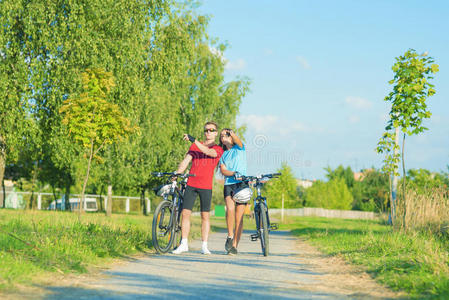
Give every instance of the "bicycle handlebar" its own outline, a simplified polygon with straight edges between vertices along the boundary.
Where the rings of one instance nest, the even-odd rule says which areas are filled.
[[[256,180],[259,181],[263,179],[264,178],[276,178],[280,176],[282,174],[280,173],[274,173],[270,174],[267,174],[255,176],[239,176],[239,179],[240,177],[242,181],[252,181]]]
[[[197,175],[193,174],[184,174],[172,172],[153,172],[150,174],[156,177],[160,177],[169,176],[185,178],[190,177],[194,177]]]

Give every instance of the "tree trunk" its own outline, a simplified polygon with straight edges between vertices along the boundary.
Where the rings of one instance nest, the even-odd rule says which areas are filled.
[[[107,203],[106,212],[106,216],[110,217],[112,214],[112,186],[109,182],[107,190]]]
[[[29,205],[29,209],[35,209],[36,207],[34,199],[34,194],[36,186],[37,177],[38,171],[38,162],[37,160],[34,166],[32,181],[32,193],[30,199]],[[56,208],[56,204],[55,202],[55,206]]]
[[[6,200],[5,196],[6,196],[4,185],[4,178],[6,162],[6,151],[3,139],[0,135],[0,182],[2,183],[3,187],[3,197],[1,205],[2,208],[5,208],[5,204]]]
[[[87,184],[90,171],[91,164],[93,156],[93,140],[91,140],[91,144],[89,156],[87,169],[86,174],[84,181],[81,195],[81,199],[79,209],[79,213],[80,215],[83,211],[84,213],[85,197],[85,191]]]
[[[141,189],[141,197],[142,209],[143,215],[147,215],[147,210],[145,198],[145,189],[143,186]]]
[[[99,211],[105,211],[105,209],[103,203],[103,198],[104,186],[102,183],[101,187],[99,197],[100,195],[99,200],[99,205],[100,203]]]
[[[2,200],[0,208],[5,208],[6,197],[6,193],[4,181],[2,178]]]
[[[64,198],[65,196],[65,210],[67,211],[71,211],[70,199],[70,195],[71,181],[69,176],[68,175],[65,184],[65,193]]]
[[[404,207],[403,218],[403,225],[404,229],[407,229],[406,218],[407,211],[407,207],[406,190],[405,191],[406,185],[406,180],[405,161],[404,155],[405,147],[405,142],[406,134],[405,132],[403,136],[402,151],[402,158],[403,178],[402,190],[403,198],[403,203]]]

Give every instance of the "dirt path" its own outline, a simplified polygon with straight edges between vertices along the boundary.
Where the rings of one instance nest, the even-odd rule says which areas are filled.
[[[212,255],[201,255],[199,240],[190,244],[191,252],[181,255],[151,255],[117,265],[105,272],[103,276],[92,279],[88,277],[74,286],[48,287],[46,299],[142,299],[146,298],[157,299],[234,299],[238,298],[271,299],[382,299],[395,298],[397,295],[375,283],[369,276],[345,264],[339,259],[325,257],[313,248],[291,236],[288,232],[279,231],[270,233],[270,256],[262,257],[259,242],[249,242],[249,232],[244,233],[237,257],[226,255],[224,249],[225,233],[212,234],[209,243]]]

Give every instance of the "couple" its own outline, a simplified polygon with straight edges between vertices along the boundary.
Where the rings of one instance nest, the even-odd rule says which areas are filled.
[[[176,255],[188,251],[188,237],[190,229],[190,218],[195,199],[199,195],[200,201],[202,225],[201,229],[202,235],[202,248],[201,250],[203,254],[210,254],[207,243],[210,226],[209,220],[212,196],[212,188],[214,171],[218,163],[222,173],[226,176],[224,190],[224,195],[226,204],[227,212],[226,216],[228,229],[228,236],[226,240],[225,247],[227,253],[233,255],[237,254],[237,248],[241,235],[243,227],[243,214],[246,205],[235,203],[232,198],[243,183],[235,179],[234,175],[238,174],[242,175],[246,175],[246,154],[244,145],[235,133],[230,129],[222,129],[220,135],[220,141],[219,145],[215,145],[215,140],[218,134],[218,125],[214,122],[208,122],[204,125],[205,141],[201,142],[197,140],[189,134],[184,134],[184,139],[192,143],[183,161],[180,163],[176,173],[183,173],[191,162],[190,174],[195,174],[195,177],[189,177],[184,195],[181,229],[182,233],[181,245],[172,252]]]

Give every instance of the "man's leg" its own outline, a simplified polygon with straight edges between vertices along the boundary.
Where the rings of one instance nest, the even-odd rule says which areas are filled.
[[[207,242],[208,240],[208,236],[210,228],[210,212],[201,212],[202,226],[202,241],[205,242],[203,241]]]
[[[188,251],[188,238],[190,230],[190,219],[194,201],[196,197],[196,193],[194,188],[187,186],[184,195],[184,200],[183,204],[184,208],[182,211],[181,232],[182,240],[181,238],[181,243],[178,248],[175,249],[172,253],[176,254],[180,254],[184,252]]]
[[[210,227],[210,214],[212,195],[212,190],[202,189],[200,190],[199,191],[200,201],[202,225],[202,253],[205,254],[210,254],[212,253],[208,250],[208,246],[207,244]]]
[[[191,213],[192,211],[188,209],[183,209],[182,212],[181,230],[182,234],[182,239],[188,239],[189,234],[190,230],[191,223],[190,222]]]
[[[182,236],[181,243],[176,249],[171,252],[174,254],[180,254],[189,250],[188,247],[188,239],[190,228],[190,222],[191,210],[187,209],[183,209],[182,212],[181,233]]]

